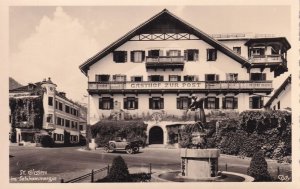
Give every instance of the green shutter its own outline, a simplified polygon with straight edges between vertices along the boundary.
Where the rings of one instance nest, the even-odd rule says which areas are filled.
[[[199,50],[197,49],[195,49],[194,56],[194,61],[198,61],[199,55]]]
[[[260,108],[263,108],[264,104],[264,102],[263,97],[260,97]]]
[[[262,73],[262,80],[264,80],[265,82],[266,78],[266,73]]]
[[[188,50],[184,50],[184,60],[187,61],[188,59]]]
[[[217,51],[216,48],[214,52],[216,53],[214,53],[215,55],[214,61],[215,60],[217,60]]]
[[[128,109],[127,104],[127,98],[124,98],[123,101],[123,107],[124,109]]]
[[[208,98],[205,98],[204,105],[206,110],[208,107]]]
[[[103,109],[103,103],[102,98],[99,98],[99,109]]]
[[[234,104],[233,105],[234,109],[238,109],[238,98],[234,98]]]
[[[178,81],[181,81],[181,76],[178,76]]]
[[[134,62],[134,51],[132,51],[131,50],[130,55],[131,62]]]
[[[222,100],[222,109],[226,109],[226,104],[225,97],[223,97]]]
[[[164,98],[160,98],[160,105],[161,105],[160,109],[164,109]]]
[[[219,75],[216,75],[215,81],[219,81]]]
[[[253,108],[252,104],[253,100],[252,97],[249,97],[249,108],[252,109]]]
[[[138,98],[135,98],[135,109],[138,109]]]
[[[112,98],[110,98],[110,109],[114,109],[114,99]]]
[[[146,60],[145,59],[145,51],[142,51],[142,61]]]
[[[127,51],[123,51],[124,55],[124,61],[121,62],[127,62]]]
[[[215,109],[219,109],[219,98],[215,98]]]
[[[177,98],[177,109],[181,109],[180,102],[180,98]]]
[[[149,109],[153,109],[152,104],[152,98],[149,98]]]

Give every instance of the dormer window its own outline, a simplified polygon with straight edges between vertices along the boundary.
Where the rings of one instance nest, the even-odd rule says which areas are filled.
[[[123,63],[127,62],[127,51],[114,51],[113,54],[113,61],[117,63]]]

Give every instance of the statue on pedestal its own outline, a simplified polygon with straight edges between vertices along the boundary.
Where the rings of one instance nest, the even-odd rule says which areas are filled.
[[[204,124],[206,123],[206,119],[203,106],[205,98],[200,98],[195,95],[192,95],[192,103],[189,105],[189,109],[188,108],[187,113],[189,110],[193,111],[195,111],[195,121],[198,122],[202,122],[200,123]],[[197,116],[197,111],[199,111],[199,116]]]

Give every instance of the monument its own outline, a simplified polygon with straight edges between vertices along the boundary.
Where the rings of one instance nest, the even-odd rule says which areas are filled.
[[[188,111],[190,110],[195,111],[195,123],[192,130],[192,144],[188,148],[182,149],[180,154],[181,156],[181,176],[187,178],[201,180],[201,179],[206,180],[212,180],[217,179],[218,165],[218,159],[220,155],[220,149],[208,149],[206,143],[206,134],[204,128],[206,121],[205,113],[203,107],[204,102],[204,98],[200,98],[193,94],[192,98],[192,102],[189,107]]]

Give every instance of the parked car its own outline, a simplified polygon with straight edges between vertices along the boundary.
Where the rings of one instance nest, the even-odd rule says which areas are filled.
[[[141,145],[142,147],[142,142],[140,141],[135,141],[129,142],[125,139],[121,140],[119,137],[118,139],[110,141],[108,143],[104,148],[105,152],[112,152],[125,150],[126,152],[126,153],[130,154],[139,152]]]

